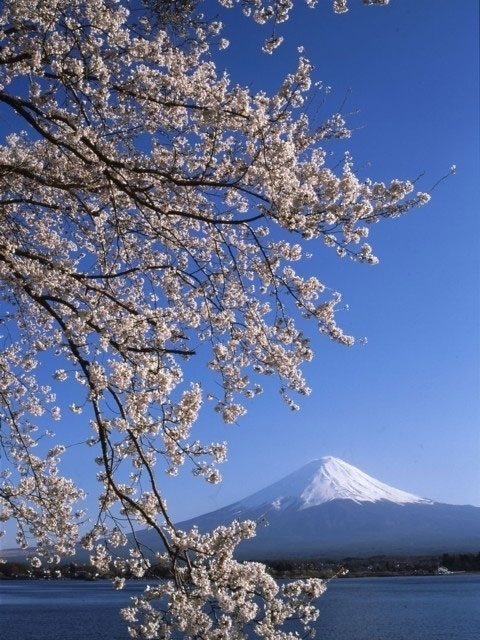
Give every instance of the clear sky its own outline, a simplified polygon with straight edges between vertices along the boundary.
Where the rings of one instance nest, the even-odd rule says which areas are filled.
[[[229,461],[221,468],[225,481],[216,487],[194,478],[186,468],[178,479],[165,479],[166,495],[175,519],[179,520],[226,505],[274,481],[315,458],[333,454],[393,486],[443,502],[480,505],[479,296],[479,125],[478,0],[392,0],[387,7],[362,7],[360,1],[351,0],[348,15],[333,15],[330,0],[321,0],[315,10],[308,10],[302,1],[279,31],[286,40],[271,57],[259,52],[267,32],[235,12],[220,13],[229,21],[230,48],[218,55],[217,66],[229,68],[232,81],[273,92],[285,74],[295,69],[299,44],[315,66],[315,77],[333,89],[319,111],[319,119],[338,110],[347,96],[343,110],[355,132],[348,145],[362,174],[376,179],[413,178],[425,172],[417,187],[426,191],[456,164],[459,170],[435,188],[431,203],[403,218],[383,223],[371,229],[371,243],[381,262],[375,268],[339,259],[321,245],[308,267],[325,283],[341,292],[350,309],[338,316],[344,327],[357,337],[368,336],[368,344],[347,349],[320,337],[314,337],[315,359],[305,370],[313,393],[294,414],[283,404],[274,386],[248,406],[248,414],[233,426],[224,426],[207,408],[201,415],[198,438],[229,441]],[[87,461],[92,452],[74,448],[68,472],[82,484],[88,471],[96,468]],[[69,442],[77,441],[71,424]],[[69,418],[79,424],[83,417]],[[86,485],[94,493],[94,482]]]
[[[248,414],[234,427],[217,427],[206,414],[201,433],[211,432],[230,443],[229,462],[223,466],[224,483],[212,487],[186,477],[169,482],[170,506],[180,518],[220,507],[272,482],[312,459],[326,455],[335,455],[390,484],[439,501],[480,505],[479,294],[479,194],[478,2],[474,0],[392,0],[387,7],[364,7],[352,0],[348,14],[333,15],[330,2],[322,1],[313,12],[298,2],[289,22],[279,28],[286,41],[271,57],[258,53],[266,32],[238,15],[228,33],[230,48],[217,59],[229,69],[233,81],[274,90],[287,71],[294,70],[300,44],[315,67],[315,77],[333,88],[318,116],[337,110],[348,95],[343,111],[356,131],[347,145],[364,174],[377,179],[414,178],[425,171],[418,188],[427,190],[456,163],[458,172],[437,186],[428,205],[403,218],[381,224],[371,230],[371,241],[381,262],[376,268],[341,260],[320,246],[313,268],[322,281],[341,291],[350,310],[342,315],[343,324],[356,336],[368,336],[368,345],[347,349],[320,337],[314,340],[316,358],[306,371],[313,392],[296,414],[282,404],[274,388],[250,405]]]

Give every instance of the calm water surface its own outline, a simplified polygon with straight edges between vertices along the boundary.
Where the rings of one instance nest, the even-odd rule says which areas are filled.
[[[458,574],[448,576],[389,578],[342,579],[330,583],[328,591],[319,601],[321,613],[317,626],[317,637],[323,640],[477,640],[480,636],[480,574]],[[0,639],[6,640],[127,640],[128,636],[123,622],[118,615],[119,608],[128,604],[130,596],[141,592],[146,583],[136,581],[120,592],[112,590],[110,582],[52,581],[0,581]]]

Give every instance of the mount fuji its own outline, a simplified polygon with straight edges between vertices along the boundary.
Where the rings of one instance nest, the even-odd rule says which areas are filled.
[[[207,532],[221,525],[228,525],[234,520],[253,520],[257,522],[257,537],[240,543],[237,555],[240,559],[256,559],[260,560],[316,557],[339,558],[350,556],[399,555],[420,555],[480,551],[480,507],[439,503],[392,487],[368,475],[357,468],[337,458],[328,456],[309,463],[275,483],[233,504],[178,524],[179,529],[187,530],[196,525],[201,532]],[[148,556],[158,548],[158,537],[152,530],[136,531],[135,536]],[[1,552],[2,556],[11,561],[24,559],[25,552],[12,549]],[[76,562],[88,562],[88,553],[79,547],[75,556]]]
[[[195,525],[202,531],[208,531],[217,526],[229,524],[235,519],[251,519],[257,521],[257,537],[240,544],[238,556],[243,558],[260,559],[300,556],[324,556],[335,557],[351,555],[369,556],[383,554],[420,554],[480,551],[480,507],[439,503],[392,487],[379,481],[340,459],[329,456],[313,461],[275,483],[233,504],[178,524],[179,528],[187,529]],[[142,531],[141,541],[148,545],[149,532]]]

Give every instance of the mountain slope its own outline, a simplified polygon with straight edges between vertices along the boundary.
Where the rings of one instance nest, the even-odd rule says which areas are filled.
[[[177,524],[180,529],[188,530],[195,525],[204,533],[222,525],[229,525],[234,519],[258,521],[257,536],[253,539],[245,541],[238,547],[238,558],[261,559],[295,557],[329,557],[368,556],[386,554],[407,555],[436,554],[446,552],[480,552],[480,507],[443,504],[396,489],[379,481],[344,461],[330,456],[311,462],[277,482],[233,504]],[[149,530],[136,531],[136,539],[142,544],[147,555],[158,549],[158,536]],[[75,557],[76,562],[88,562],[88,552],[79,548]],[[12,560],[25,553],[18,550],[8,550],[1,554]],[[118,549],[120,555],[126,550]]]
[[[311,462],[281,480],[237,503],[242,507],[252,507],[269,504],[280,507],[293,499],[301,500],[302,508],[316,506],[337,499],[347,499],[359,503],[386,500],[399,504],[414,503],[431,503],[431,501],[394,488],[382,483],[353,466],[337,458],[327,456]]]
[[[415,554],[480,550],[480,507],[442,504],[390,487],[343,461],[332,457],[325,457],[310,463],[279,481],[231,505],[179,524],[180,528],[188,529],[195,524],[202,531],[208,531],[222,524],[228,524],[235,519],[252,519],[258,521],[257,538],[242,543],[239,549],[239,557],[264,558],[294,556],[334,556],[402,553]],[[142,532],[148,538],[148,532]]]

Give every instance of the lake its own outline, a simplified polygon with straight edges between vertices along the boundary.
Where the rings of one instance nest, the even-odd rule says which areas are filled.
[[[478,640],[480,625],[480,574],[458,574],[442,576],[343,579],[331,582],[328,591],[319,601],[321,614],[317,624],[317,638],[324,640]],[[130,596],[142,592],[145,582],[132,582],[122,592],[114,591],[108,581],[88,582],[63,580],[59,581],[0,581],[0,635],[2,640],[108,640],[128,640],[125,624],[118,616],[119,608],[128,604]]]

